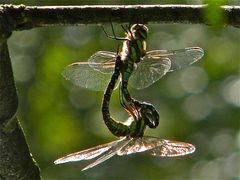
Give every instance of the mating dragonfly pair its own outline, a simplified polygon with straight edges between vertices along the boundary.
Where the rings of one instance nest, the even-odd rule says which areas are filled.
[[[106,88],[102,104],[102,109],[103,119],[109,130],[116,136],[122,137],[120,139],[106,144],[101,145],[85,150],[70,154],[54,161],[55,164],[92,159],[101,155],[97,160],[83,169],[84,170],[91,168],[105,161],[115,155],[126,155],[134,153],[146,151],[153,156],[164,156],[169,157],[186,155],[195,151],[195,147],[188,143],[166,140],[154,137],[144,136],[144,133],[147,126],[151,128],[157,127],[159,118],[159,114],[151,104],[138,101],[131,97],[127,89],[128,83],[133,87],[137,89],[142,89],[148,87],[169,72],[185,67],[197,61],[203,57],[204,53],[203,49],[197,47],[193,47],[177,50],[158,50],[146,51],[146,42],[148,29],[145,25],[139,24],[135,24],[129,29],[123,28],[127,34],[125,38],[110,37],[110,38],[123,41],[122,51],[117,53],[106,51],[101,51],[97,52],[90,57],[87,62],[79,62],[71,64],[65,68],[62,74],[66,79],[71,81],[76,85],[94,90],[103,90]],[[130,116],[127,123],[118,122],[110,116],[109,107],[110,99],[113,89],[118,87],[120,81],[120,96],[121,104]]]

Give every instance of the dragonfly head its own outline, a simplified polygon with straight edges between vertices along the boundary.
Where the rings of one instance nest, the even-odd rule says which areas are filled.
[[[134,39],[145,40],[147,39],[148,28],[144,25],[142,24],[134,24],[131,28],[131,32]]]
[[[144,103],[141,109],[140,110],[141,115],[145,122],[148,127],[152,128],[156,128],[158,126],[159,122],[159,114],[155,108],[152,104]]]

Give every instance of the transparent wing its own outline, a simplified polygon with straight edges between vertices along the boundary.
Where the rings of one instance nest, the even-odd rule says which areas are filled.
[[[158,156],[165,156],[169,157],[186,155],[187,154],[192,153],[195,151],[195,147],[192,145],[187,143],[165,140],[153,137],[145,136],[146,137],[137,138],[133,138],[127,145],[120,149],[117,153],[119,155],[125,155],[140,152],[148,151],[151,155]]]
[[[116,56],[117,54],[113,52],[107,51],[99,51],[97,52],[91,56],[88,60],[90,67],[92,67],[94,69],[103,73],[112,73],[114,69]]]
[[[113,146],[111,148],[108,152],[99,158],[95,161],[84,168],[81,170],[83,171],[93,167],[107,160],[117,154],[120,149],[125,146],[129,143],[130,140],[131,142],[130,138],[123,138],[121,139]]]
[[[160,145],[158,146],[157,146],[151,150],[150,149],[150,154],[154,156],[161,156],[170,157],[181,156],[189,154],[194,152],[195,150],[195,146],[192,145],[192,144],[181,142],[166,140],[159,140],[157,137],[156,141],[160,141]]]
[[[158,80],[163,76],[169,71],[171,66],[171,62],[169,58],[165,57],[164,57],[156,61],[155,59],[145,58],[139,64],[133,72],[129,80],[129,83],[133,88],[138,89],[143,89],[149,86]]]
[[[93,90],[102,91],[107,87],[109,81],[112,74],[108,73],[101,73],[100,71],[96,70],[90,66],[101,67],[106,67],[101,64],[100,65],[96,63],[81,62],[77,62],[69,65],[63,70],[62,74],[65,79],[70,81],[74,84],[81,87],[86,88]],[[116,83],[115,89],[116,88],[118,83]]]
[[[80,171],[82,171],[86,170],[98,165],[98,164],[102,163],[107,160],[114,156],[116,153],[116,151],[109,151],[109,152],[105,154],[92,163],[85,167]]]
[[[69,65],[63,70],[62,75],[63,75],[65,79],[69,80],[74,84],[81,87],[87,88],[92,90],[96,90],[103,91],[106,87],[111,76],[113,72],[115,64],[116,53],[111,52],[107,51],[99,51],[94,54],[88,59],[88,62],[81,62],[73,63]],[[117,86],[116,84],[115,89]]]
[[[156,50],[148,51],[146,54],[146,58],[154,59],[157,60],[161,60],[161,58],[169,58],[171,61],[171,65],[170,72],[178,69],[183,68],[194,63],[195,62],[201,59],[204,55],[204,51],[202,48],[198,47],[190,47],[186,48],[177,50]]]
[[[139,152],[143,152],[154,148],[160,145],[162,145],[158,138],[151,137],[145,136],[147,137],[131,138],[131,141],[125,146],[118,151],[117,155],[121,156],[122,155],[126,155]]]
[[[141,62],[140,62],[135,71],[132,75],[129,82],[133,87],[137,89],[141,89],[145,88],[149,86],[158,80],[162,77],[168,72],[170,72],[187,66],[197,61],[203,57],[204,53],[203,49],[199,47],[188,47],[190,48],[186,48],[177,50],[156,50],[148,51]]]
[[[54,161],[54,164],[60,164],[69,162],[85,160],[91,159],[96,157],[107,151],[114,146],[121,140],[117,140],[109,143],[104,144],[91,148],[81,151],[67,155],[58,159]]]

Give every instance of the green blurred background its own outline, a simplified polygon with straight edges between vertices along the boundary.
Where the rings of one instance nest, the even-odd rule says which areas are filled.
[[[120,43],[107,38],[100,27],[96,25],[40,28],[18,32],[14,32],[9,41],[9,47],[19,99],[18,115],[26,136],[32,155],[40,166],[43,179],[159,179],[190,179],[197,178],[204,179],[239,178],[240,146],[240,78],[239,74],[240,68],[240,29],[229,27],[223,27],[224,17],[211,10],[205,12],[206,21],[211,22],[214,26],[199,25],[167,24],[147,24],[150,31],[146,49],[178,49],[193,46],[200,46],[206,51],[203,59],[193,65],[181,70],[168,74],[152,86],[140,91],[130,89],[132,96],[138,99],[152,103],[160,111],[160,123],[157,129],[147,131],[145,134],[161,138],[187,142],[194,144],[197,148],[195,153],[187,156],[172,158],[156,158],[145,153],[113,158],[88,171],[83,172],[79,170],[92,161],[71,163],[59,165],[52,165],[55,159],[67,154],[112,141],[117,139],[108,130],[103,122],[100,108],[103,92],[96,92],[79,88],[66,81],[61,75],[63,68],[72,62],[85,61],[95,52],[101,50],[116,51]],[[95,4],[150,4],[159,3],[159,1],[63,1],[31,1],[2,1],[2,3],[10,3],[32,5]],[[119,120],[125,120],[127,115],[119,105],[117,90],[113,95],[110,109],[114,117]],[[165,1],[163,3],[201,4],[201,1]],[[125,36],[119,24],[113,24],[118,36]],[[105,25],[107,31],[111,32],[110,25]],[[239,5],[237,1],[231,1],[231,4]]]

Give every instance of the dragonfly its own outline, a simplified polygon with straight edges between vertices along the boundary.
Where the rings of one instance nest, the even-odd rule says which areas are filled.
[[[120,53],[123,64],[121,71],[123,81],[129,81],[130,86],[136,89],[143,89],[148,87],[164,76],[167,72],[171,72],[183,68],[192,64],[201,59],[204,54],[204,50],[199,47],[191,47],[175,50],[154,50],[146,51],[146,43],[148,28],[142,24],[134,24],[130,30],[126,30],[126,38],[110,37],[114,39],[123,41],[122,51]],[[69,80],[75,85],[97,91],[104,91],[114,70],[116,57],[118,56],[116,52],[104,51],[98,51],[91,56],[87,61],[81,62],[76,62],[69,65],[63,70],[62,74],[65,79]]]
[[[126,36],[123,38],[116,37],[114,32],[114,37],[108,36],[113,39],[123,41],[122,49],[119,55],[121,56],[122,63],[121,70],[121,78],[120,83],[121,93],[120,98],[121,104],[129,113],[133,112],[136,107],[134,107],[134,100],[128,91],[128,84],[136,89],[143,89],[148,87],[164,76],[167,72],[171,72],[183,68],[192,64],[199,60],[203,57],[204,53],[203,49],[199,47],[191,47],[175,50],[154,50],[146,51],[146,44],[148,29],[144,24],[135,24],[130,28],[125,28],[122,26],[125,32]],[[69,65],[63,70],[62,74],[66,79],[71,81],[75,85],[93,90],[103,91],[105,89],[114,70],[115,60],[118,55],[114,52],[106,51],[98,51],[91,56],[88,61],[82,62],[76,62]],[[119,83],[117,83],[113,89],[117,88]]]
[[[168,157],[181,156],[189,154],[194,152],[195,148],[192,144],[181,142],[166,140],[154,137],[144,136],[144,133],[147,126],[151,128],[155,126],[158,122],[158,113],[154,113],[154,108],[150,108],[153,105],[142,102],[136,100],[135,103],[137,102],[136,107],[139,108],[135,110],[138,112],[136,116],[130,116],[128,120],[124,123],[118,122],[110,116],[109,107],[109,103],[112,92],[112,87],[116,84],[118,77],[120,73],[120,69],[118,64],[121,63],[121,57],[117,55],[116,62],[114,72],[105,91],[105,96],[103,103],[103,118],[110,131],[117,136],[122,136],[119,140],[114,141],[81,151],[67,155],[54,161],[55,164],[60,164],[70,162],[93,159],[93,158],[100,157],[89,165],[82,169],[82,171],[89,169],[102,163],[115,155],[122,156],[145,151],[150,154],[154,156],[163,156]],[[150,112],[152,116],[148,116]]]

